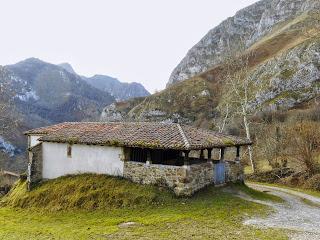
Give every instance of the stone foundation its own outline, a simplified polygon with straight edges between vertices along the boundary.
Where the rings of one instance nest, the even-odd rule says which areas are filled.
[[[200,189],[208,185],[213,183],[213,169],[214,165],[210,162],[195,164],[188,166],[174,166],[168,165],[148,164],[136,162],[126,161],[124,164],[124,177],[129,179],[136,183],[147,184],[151,184],[156,185],[165,186],[173,190],[176,195],[181,196],[189,196]]]

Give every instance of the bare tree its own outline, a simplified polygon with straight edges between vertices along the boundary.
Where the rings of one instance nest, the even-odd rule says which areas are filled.
[[[263,159],[267,160],[268,164],[274,169],[280,169],[286,168],[288,163],[287,158],[284,154],[285,148],[286,150],[285,137],[286,133],[281,130],[282,129],[279,125],[279,123],[274,124],[267,126],[269,127],[263,126],[263,128],[259,133],[260,136],[264,136],[264,137],[260,139],[259,148],[260,158]]]
[[[218,108],[218,109],[221,114],[218,125],[218,130],[220,133],[224,132],[226,126],[228,122],[229,120],[230,122],[230,107],[228,102],[222,102]]]
[[[319,173],[320,169],[320,164],[319,166],[318,158],[320,150],[320,130],[318,122],[303,121],[292,126],[288,126],[286,131],[287,133],[286,139],[287,151],[287,157],[297,161],[296,162],[307,170],[310,174],[314,174]]]
[[[224,98],[225,105],[228,109],[227,112],[229,119],[233,114],[242,118],[243,125],[247,139],[252,141],[252,138],[250,128],[250,116],[253,114],[252,109],[252,104],[256,98],[256,94],[262,89],[264,83],[254,78],[254,74],[251,74],[251,70],[250,66],[252,61],[254,61],[255,56],[253,52],[246,51],[245,45],[240,43],[238,48],[237,46],[237,51],[229,53],[225,58],[224,65],[224,76],[226,84],[225,83]],[[251,165],[253,171],[256,171],[256,164],[253,157],[253,150],[251,146],[249,146],[248,149],[249,158]],[[223,120],[221,126],[225,127],[224,126],[226,120]]]

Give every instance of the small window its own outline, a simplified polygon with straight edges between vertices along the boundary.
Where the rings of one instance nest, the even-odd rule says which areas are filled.
[[[67,156],[71,158],[72,156],[72,146],[70,143],[67,147]]]

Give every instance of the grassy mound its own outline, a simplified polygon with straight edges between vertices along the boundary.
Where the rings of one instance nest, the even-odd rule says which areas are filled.
[[[43,208],[51,211],[77,209],[91,210],[98,209],[113,209],[125,207],[136,207],[144,205],[158,205],[174,197],[170,192],[163,190],[162,192],[158,187],[152,186],[143,186],[131,182],[127,180],[104,175],[86,174],[81,175],[73,175],[61,177],[53,180],[46,181],[42,183],[30,192],[26,191],[26,182],[19,181],[5,198],[2,201],[2,205],[11,207],[26,208]]]
[[[59,239],[63,240],[78,239],[167,239],[244,239],[248,240],[287,239],[285,231],[275,229],[261,229],[247,225],[243,225],[243,220],[256,216],[264,216],[269,213],[268,207],[255,203],[246,201],[235,196],[232,192],[243,191],[257,199],[270,199],[270,195],[252,190],[244,185],[232,185],[221,188],[209,187],[200,191],[190,198],[175,198],[166,191],[161,192],[155,187],[139,186],[124,180],[101,176],[84,176],[66,177],[44,183],[32,192],[26,194],[22,183],[14,189],[8,197],[11,205],[23,205],[31,201],[27,206],[45,206],[45,210],[38,208],[29,208],[23,209],[7,207],[0,207],[0,223],[5,223],[0,226],[0,239],[17,239],[21,240],[38,239]],[[82,211],[75,208],[69,211],[50,211],[49,207],[64,208],[68,206],[74,206],[72,193],[83,196],[92,202],[106,201],[97,206],[109,208],[106,203],[112,204],[116,201],[112,197],[129,200],[140,199],[135,208],[119,208],[116,203],[115,208],[111,210]],[[87,190],[80,193],[80,189],[95,183],[103,193],[94,200],[87,197],[92,190]],[[134,226],[124,227],[123,223],[135,222]],[[55,195],[60,204],[52,202]],[[103,199],[106,193],[111,194]],[[153,199],[158,205],[153,205]],[[128,195],[123,197],[124,192]],[[79,195],[74,197],[79,199]],[[71,191],[67,192],[68,187]]]

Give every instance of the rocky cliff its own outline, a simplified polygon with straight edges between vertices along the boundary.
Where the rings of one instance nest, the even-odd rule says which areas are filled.
[[[187,54],[173,71],[169,80],[168,85],[172,84],[176,82],[185,80],[198,74],[203,72],[220,63],[226,53],[231,49],[238,46],[239,40],[243,41],[246,47],[249,48],[264,37],[272,32],[280,24],[294,19],[305,13],[320,8],[320,2],[317,0],[262,0],[252,5],[237,12],[235,16],[229,18],[216,27],[209,31],[207,35],[202,38],[196,45],[189,50]]]
[[[102,119],[107,119],[116,112],[121,119],[142,120],[172,121],[178,119],[183,122],[191,123],[208,127],[214,126],[216,119],[220,117],[221,103],[228,91],[223,73],[226,66],[223,60],[225,55],[229,53],[229,48],[235,48],[240,41],[244,40],[245,46],[243,53],[251,52],[253,57],[250,61],[249,76],[256,86],[254,99],[250,103],[251,111],[263,111],[273,109],[289,109],[316,97],[320,92],[320,2],[316,0],[263,0],[240,11],[233,17],[228,19],[212,30],[195,46],[191,49],[173,73],[166,89],[156,94],[150,96],[125,111],[118,111],[119,107],[106,108]]]

